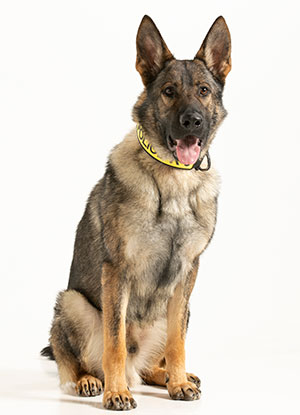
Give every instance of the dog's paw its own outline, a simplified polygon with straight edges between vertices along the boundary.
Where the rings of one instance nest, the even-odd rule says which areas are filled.
[[[188,381],[194,383],[197,387],[199,390],[201,385],[201,380],[195,375],[190,373],[186,373],[186,374]]]
[[[76,388],[76,393],[80,396],[88,397],[93,396],[99,395],[103,392],[103,387],[102,383],[99,379],[94,377],[90,375],[83,375],[77,382]]]
[[[104,392],[103,401],[103,405],[106,409],[115,410],[128,410],[133,409],[137,407],[137,403],[136,402],[133,398],[129,390],[125,390],[127,391],[117,392],[106,391]]]
[[[194,383],[188,381],[188,382],[181,384],[167,384],[168,391],[171,398],[175,400],[184,400],[188,401],[201,399],[200,398],[201,393],[200,391]]]

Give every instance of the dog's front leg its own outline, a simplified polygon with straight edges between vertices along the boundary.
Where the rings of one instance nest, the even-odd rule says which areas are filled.
[[[169,300],[167,312],[167,340],[165,352],[167,379],[167,386],[170,397],[177,400],[195,400],[200,398],[200,391],[194,383],[188,381],[185,368],[185,337],[187,325],[188,299],[191,291],[179,283],[176,287],[173,297]]]
[[[103,404],[106,409],[119,410],[128,410],[136,407],[136,403],[128,389],[125,375],[126,353],[126,314],[128,299],[128,291],[126,287],[122,286],[119,273],[112,265],[105,263],[102,269],[102,298],[103,320],[103,340],[104,344],[102,362],[105,379],[105,386],[103,400]]]

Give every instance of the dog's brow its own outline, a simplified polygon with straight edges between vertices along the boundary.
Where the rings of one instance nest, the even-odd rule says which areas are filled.
[[[197,81],[203,82],[207,78],[201,69],[203,69],[194,66],[193,61],[184,60],[180,61],[176,61],[172,66],[170,65],[169,69],[165,76],[165,82],[171,82],[173,85],[176,82],[184,88],[188,89],[193,87]]]
[[[192,73],[188,67],[188,65],[186,61],[183,61],[183,68],[181,77],[182,81],[182,85],[193,86],[193,77]]]
[[[164,84],[169,82],[176,86],[180,85],[182,86],[189,87],[193,86],[194,82],[193,77],[193,72],[189,67],[189,65],[187,61],[178,61],[169,67],[167,72],[165,73]]]

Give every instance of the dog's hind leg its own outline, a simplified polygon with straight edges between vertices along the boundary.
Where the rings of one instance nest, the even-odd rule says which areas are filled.
[[[102,390],[103,373],[101,366],[101,362],[103,346],[102,341],[102,323],[101,312],[92,306],[83,295],[73,290],[69,290],[59,294],[55,308],[55,313],[51,333],[50,342],[58,368],[61,386],[67,392],[75,392],[82,396],[92,396],[99,395]]]
[[[151,370],[146,371],[142,376],[143,381],[147,384],[150,385],[166,386],[167,380],[167,373],[165,369],[156,365],[151,368]]]
[[[151,369],[146,371],[142,374],[142,378],[145,383],[149,385],[167,386],[168,380],[169,382],[169,377],[165,368],[165,359],[163,358],[159,363],[158,365],[154,365]],[[199,388],[200,388],[201,382],[199,378],[195,375],[190,373],[186,373],[187,379],[188,381],[193,383]]]

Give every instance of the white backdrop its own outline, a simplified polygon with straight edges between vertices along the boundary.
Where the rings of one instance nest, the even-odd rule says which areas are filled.
[[[226,364],[241,362],[240,383],[245,382],[252,367],[259,381],[265,369],[278,388],[268,397],[277,400],[279,395],[289,402],[291,414],[299,403],[295,395],[300,365],[300,351],[299,182],[300,133],[299,128],[299,9],[297,1],[172,1],[16,1],[0,2],[0,53],[1,229],[1,364],[2,368],[27,367],[47,341],[56,293],[66,287],[76,227],[91,189],[104,172],[109,151],[132,128],[131,109],[143,86],[135,67],[135,35],[141,19],[147,13],[154,19],[172,53],[179,59],[193,58],[214,19],[222,13],[232,34],[232,71],[228,76],[223,101],[229,113],[216,138],[211,151],[212,160],[220,172],[222,181],[217,229],[212,242],[202,258],[198,279],[191,301],[191,320],[187,343],[188,368],[200,374],[207,361]],[[254,394],[249,389],[249,400]]]

